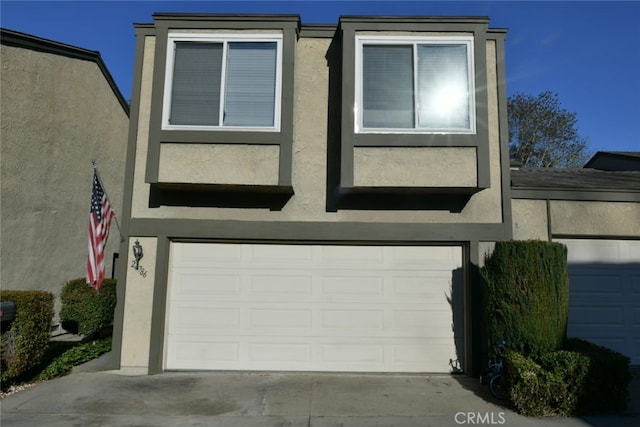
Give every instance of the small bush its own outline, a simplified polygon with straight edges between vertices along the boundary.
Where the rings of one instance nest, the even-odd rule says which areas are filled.
[[[555,412],[553,408],[549,403],[549,396],[552,392],[553,387],[550,380],[550,376],[539,364],[515,351],[508,351],[505,355],[506,370],[509,387],[509,398],[515,410],[522,415],[533,416],[539,416],[550,415]]]
[[[557,415],[568,416],[574,415],[579,413],[579,403],[584,391],[590,364],[589,358],[576,352],[562,350],[557,352],[548,353],[542,356],[539,361],[540,366],[549,373],[549,380],[552,386],[548,398],[548,404],[554,411]]]
[[[485,298],[487,337],[489,343],[494,344],[504,339],[510,348],[523,354],[538,356],[543,354],[561,349],[566,336],[568,313],[569,289],[566,246],[558,243],[538,241],[506,241],[497,242],[493,252],[485,261],[485,266],[480,270],[486,284]]]
[[[86,283],[85,279],[76,279],[68,282],[63,288],[61,295],[61,301],[62,305],[60,313],[60,317],[63,328],[71,332],[80,334],[86,336],[94,335],[106,326],[112,324],[116,302],[116,281],[112,279],[105,279],[98,291]]]
[[[565,416],[582,415],[621,410],[626,408],[630,376],[628,369],[628,358],[610,350],[581,340],[571,340],[570,347],[572,351],[563,350],[544,354],[535,360],[510,350],[505,357],[511,402],[518,413],[529,416],[545,416],[550,415]]]
[[[632,377],[629,370],[630,358],[615,351],[580,339],[573,339],[567,341],[565,349],[576,352],[589,359],[589,369],[583,392],[580,397],[579,402],[578,412],[582,414],[590,414],[606,412],[619,411],[626,409],[629,397],[629,384]]]
[[[54,312],[54,298],[52,293],[43,291],[6,291],[0,291],[0,300],[12,300],[16,306],[16,316],[11,326],[1,337],[1,361],[3,386],[14,381],[30,369],[38,365],[44,359],[49,343]]]

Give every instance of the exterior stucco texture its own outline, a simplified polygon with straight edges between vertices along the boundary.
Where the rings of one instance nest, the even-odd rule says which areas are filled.
[[[64,282],[86,275],[89,210],[92,181],[92,160],[96,161],[106,190],[117,215],[121,215],[128,116],[95,62],[10,46],[1,45],[1,111],[2,125],[1,166],[1,285],[3,289],[32,290],[47,290],[58,296]],[[107,246],[105,259],[107,278],[111,276],[113,254],[118,251],[119,230],[114,226]]]

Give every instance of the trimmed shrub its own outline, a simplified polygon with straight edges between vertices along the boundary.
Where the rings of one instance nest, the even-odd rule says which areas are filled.
[[[630,362],[629,358],[613,350],[579,339],[574,338],[567,340],[566,349],[580,354],[589,359],[589,369],[583,392],[579,399],[578,413],[588,414],[626,410],[629,397],[629,385],[631,378],[629,368]]]
[[[579,399],[583,392],[589,369],[589,359],[575,352],[563,351],[554,352],[543,355],[538,363],[514,351],[508,353],[505,359],[507,367],[507,374],[510,387],[510,400],[518,413],[529,416],[570,416],[578,413]]]
[[[486,260],[481,272],[486,284],[485,298],[487,337],[491,345],[505,339],[509,348],[523,354],[537,356],[560,349],[565,339],[568,316],[569,289],[566,246],[558,243],[538,241],[506,241],[496,243],[494,251]]]
[[[40,364],[46,353],[50,339],[52,322],[54,313],[54,298],[52,293],[43,291],[15,291],[5,290],[0,292],[0,300],[12,300],[16,306],[16,316],[11,326],[0,338],[1,350],[0,349],[3,386],[14,381],[29,370]]]
[[[61,295],[61,305],[60,317],[63,328],[71,332],[86,336],[94,335],[113,322],[114,311],[116,304],[116,281],[112,279],[105,279],[98,292],[86,282],[85,278],[70,280],[63,288]]]
[[[563,350],[545,354],[535,360],[513,351],[508,351],[505,358],[507,376],[510,387],[510,398],[515,410],[521,414],[529,416],[545,416],[549,415],[564,416],[582,415],[624,410],[627,404],[630,376],[628,368],[629,359],[618,353],[582,340],[570,340],[569,345],[572,351]]]

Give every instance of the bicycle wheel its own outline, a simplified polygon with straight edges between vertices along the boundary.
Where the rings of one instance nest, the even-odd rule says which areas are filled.
[[[507,399],[508,395],[508,388],[506,384],[506,380],[502,374],[496,374],[490,379],[489,386],[490,391],[493,396],[498,399],[503,400]]]

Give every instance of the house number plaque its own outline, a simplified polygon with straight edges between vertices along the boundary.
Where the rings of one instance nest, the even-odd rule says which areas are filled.
[[[142,246],[137,239],[132,247],[134,259],[131,263],[131,267],[139,272],[139,274],[145,279],[147,275],[147,272],[141,264],[140,266],[140,261],[144,255]]]

